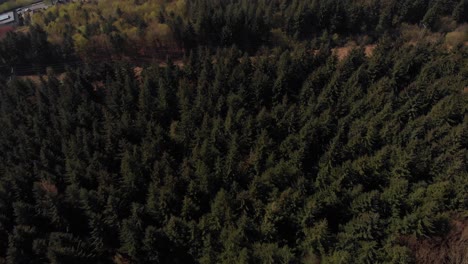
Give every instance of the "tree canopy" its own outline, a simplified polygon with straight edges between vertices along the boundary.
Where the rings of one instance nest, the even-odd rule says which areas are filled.
[[[468,131],[468,45],[449,45],[441,34],[439,41],[424,36],[416,42],[407,41],[401,28],[414,27],[434,33],[444,34],[443,21],[453,21],[455,28],[463,28],[467,4],[463,1],[286,1],[282,0],[105,1],[57,6],[48,10],[41,19],[35,16],[27,34],[9,33],[0,43],[0,263],[349,263],[417,263],[418,259],[407,240],[434,240],[450,232],[454,218],[466,220],[468,181],[467,163]],[[177,66],[173,61],[138,64],[131,60],[110,60],[116,55],[137,56],[127,51],[133,41],[149,50],[175,45],[186,53]],[[53,65],[71,61],[79,64],[61,69],[60,74],[51,69],[32,80],[9,71],[15,65]],[[370,54],[362,47],[352,48],[346,56],[340,57],[331,49],[357,34],[367,34],[374,39],[375,47]],[[85,59],[93,49],[99,53],[97,38],[109,38],[109,48],[94,61]],[[467,257],[462,248],[444,253],[448,264]],[[280,34],[287,39],[287,44],[276,42]]]

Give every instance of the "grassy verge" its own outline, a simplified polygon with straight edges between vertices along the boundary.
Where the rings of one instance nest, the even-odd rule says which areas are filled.
[[[0,4],[0,13],[1,13],[17,8],[34,3],[34,2],[38,2],[38,0],[9,0],[4,3]]]

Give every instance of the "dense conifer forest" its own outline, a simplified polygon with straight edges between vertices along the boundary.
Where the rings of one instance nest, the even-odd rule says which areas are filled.
[[[459,226],[468,225],[468,52],[467,37],[468,2],[462,1],[410,0],[285,1],[273,0],[117,1],[101,0],[57,6],[29,18],[27,33],[10,32],[0,40],[0,263],[78,263],[309,263],[313,264],[382,263],[467,263],[468,239],[465,234],[446,240]],[[37,70],[42,65],[60,65],[60,73],[53,67],[31,79],[12,72],[18,64]],[[156,60],[157,50],[169,48],[180,52],[179,63]],[[359,42],[340,58],[334,51],[352,40]],[[426,254],[418,245],[434,243]],[[372,45],[372,52],[367,52],[364,45]],[[141,57],[154,59],[141,64]]]

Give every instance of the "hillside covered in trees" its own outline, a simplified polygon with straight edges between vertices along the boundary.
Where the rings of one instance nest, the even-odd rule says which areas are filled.
[[[466,263],[468,239],[461,230],[468,224],[468,47],[465,42],[468,4],[464,1],[413,0],[409,1],[282,1],[278,0],[112,1],[103,0],[57,6],[31,18],[28,33],[9,33],[0,43],[0,263],[292,263],[386,263]],[[13,65],[64,65],[68,62],[80,62],[58,74],[51,70],[33,80],[12,74]],[[135,65],[131,58],[155,55],[157,50],[170,48],[185,54],[178,66],[171,61]],[[359,45],[340,59],[332,50],[352,40],[376,46],[369,54]],[[408,37],[417,28],[419,38]]]

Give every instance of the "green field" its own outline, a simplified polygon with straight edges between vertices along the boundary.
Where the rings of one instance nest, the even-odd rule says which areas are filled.
[[[0,13],[11,10],[17,8],[34,3],[34,2],[38,2],[38,0],[8,0],[5,2],[0,4]]]

